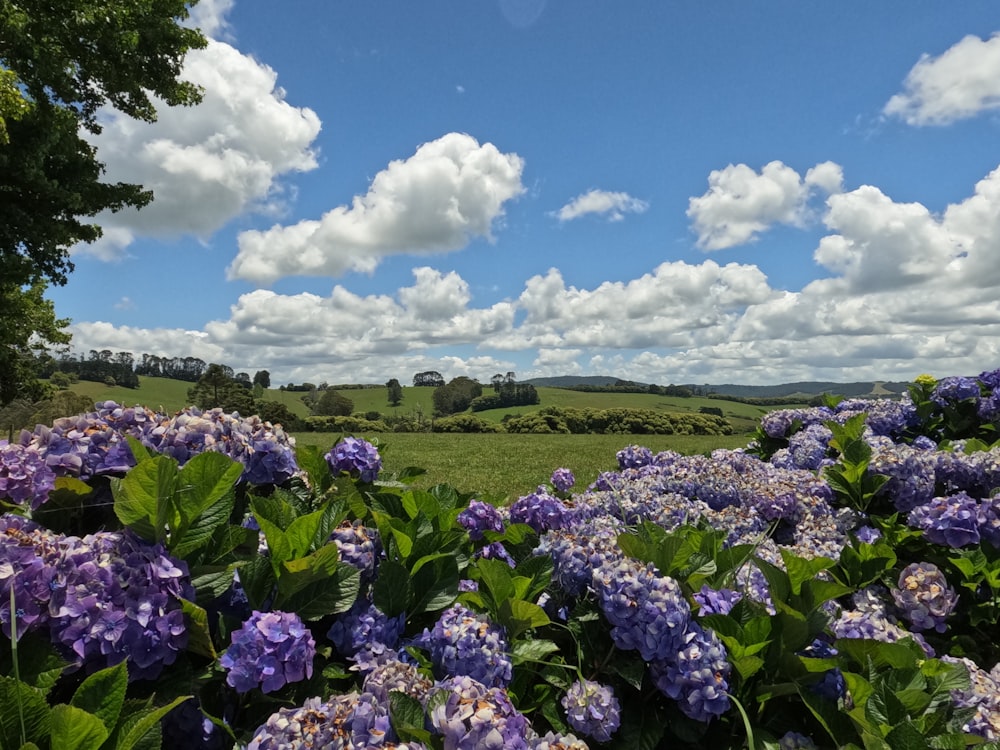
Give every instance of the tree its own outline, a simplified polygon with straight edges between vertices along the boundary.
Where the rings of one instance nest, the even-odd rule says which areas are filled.
[[[220,407],[226,412],[238,412],[242,415],[250,415],[256,412],[254,399],[251,391],[233,378],[232,368],[214,363],[209,365],[204,375],[198,380],[197,384],[187,391],[188,402],[201,409]]]
[[[271,383],[269,370],[260,370],[255,373],[253,377],[253,385],[259,385],[263,388],[266,389],[270,388]]]
[[[439,372],[433,371],[426,371],[415,374],[413,378],[413,386],[426,386],[439,387],[445,385],[445,381],[443,377]]]
[[[388,404],[394,407],[399,406],[403,399],[403,394],[402,387],[398,380],[398,379],[393,378],[386,383]]]
[[[23,360],[39,342],[68,343],[68,335],[61,331],[69,321],[58,321],[50,314],[39,321],[39,302],[47,284],[64,285],[73,267],[68,250],[77,243],[94,241],[101,236],[100,226],[88,221],[102,211],[145,206],[153,195],[136,184],[102,182],[104,167],[83,132],[99,133],[99,110],[107,105],[132,118],[155,121],[154,98],[170,106],[196,103],[201,93],[195,85],[178,80],[186,51],[208,44],[200,31],[179,25],[188,15],[187,0],[70,0],[56,4],[47,0],[1,0],[0,7],[0,285],[4,304],[0,404],[9,401],[14,377],[24,378]],[[12,357],[21,364],[11,370]]]
[[[52,302],[43,298],[45,286],[39,282],[25,288],[15,284],[0,283],[0,306],[3,322],[0,326],[0,406],[8,404],[16,398],[38,401],[47,395],[45,386],[37,379],[35,365],[37,355],[53,347],[64,347],[70,342],[70,335],[64,330],[70,321],[56,318]]]
[[[313,408],[313,413],[318,416],[349,416],[353,413],[354,405],[353,401],[348,398],[343,396],[333,389],[326,389]]]
[[[452,414],[467,410],[474,399],[482,395],[482,385],[474,380],[464,376],[460,376],[451,380],[448,384],[437,387],[433,393],[433,400],[436,414],[440,416]]]

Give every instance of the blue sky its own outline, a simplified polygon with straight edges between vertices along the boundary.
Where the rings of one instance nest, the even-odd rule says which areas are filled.
[[[382,382],[430,369],[454,376],[600,374],[658,383],[774,383],[801,380],[907,380],[920,373],[973,374],[1000,366],[1000,25],[994,2],[939,3],[889,0],[873,3],[484,0],[284,3],[279,14],[264,0],[201,0],[192,18],[213,41],[186,59],[184,75],[206,89],[201,106],[162,110],[152,126],[106,114],[104,132],[94,140],[109,177],[152,186],[157,199],[146,210],[99,217],[106,236],[73,252],[76,270],[65,287],[50,291],[59,315],[71,318],[75,348],[200,357],[250,372],[268,368],[274,382]]]

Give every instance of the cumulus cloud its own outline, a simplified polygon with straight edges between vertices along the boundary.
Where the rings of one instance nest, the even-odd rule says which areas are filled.
[[[146,124],[109,111],[102,117],[103,133],[92,137],[100,159],[107,165],[107,180],[138,183],[154,192],[154,202],[140,211],[126,210],[97,217],[105,236],[93,245],[79,245],[74,251],[109,260],[120,255],[138,236],[175,236],[185,234],[207,237],[234,218],[252,211],[271,213],[281,210],[285,196],[281,176],[311,170],[318,165],[312,145],[320,130],[320,120],[311,109],[291,106],[278,86],[276,72],[223,42],[210,41],[206,49],[188,52],[181,77],[204,87],[204,101],[193,107],[158,107],[158,121]],[[222,18],[209,15],[205,17],[218,28]]]
[[[232,33],[226,17],[234,5],[234,0],[199,0],[197,4],[190,8],[190,14],[187,25],[199,29],[206,37],[214,39],[228,39]]]
[[[491,239],[494,223],[504,215],[504,204],[524,192],[521,180],[523,161],[516,153],[503,153],[491,143],[479,144],[472,136],[453,132],[420,146],[409,159],[393,161],[375,176],[366,195],[355,197],[350,206],[338,206],[318,220],[308,220],[287,226],[276,225],[265,231],[246,231],[239,236],[239,252],[227,271],[230,278],[264,284],[292,275],[338,276],[348,271],[372,272],[384,255],[403,253],[423,254],[448,252],[463,248],[476,236]]]
[[[276,381],[380,382],[431,368],[451,377],[462,373],[486,381],[496,372],[517,371],[520,378],[571,373],[610,375],[657,383],[767,383],[800,380],[910,379],[920,372],[974,374],[1000,361],[1000,167],[978,181],[968,197],[936,215],[919,203],[899,203],[872,185],[829,196],[824,219],[829,233],[819,242],[814,255],[830,274],[797,290],[775,289],[756,265],[668,262],[637,278],[583,289],[572,285],[557,267],[527,279],[517,298],[477,306],[468,282],[455,272],[415,267],[412,282],[392,294],[359,295],[339,284],[328,294],[280,294],[262,288],[240,296],[225,319],[208,322],[202,331],[150,330],[82,322],[72,328],[77,347],[196,356],[246,370],[267,368]]]
[[[611,192],[594,189],[576,197],[553,214],[562,222],[573,220],[589,214],[605,215],[610,221],[621,221],[626,213],[641,213],[647,210],[649,204],[622,192]]]
[[[883,109],[884,115],[898,117],[913,126],[944,125],[975,116],[984,111],[1000,109],[1000,32],[987,40],[971,35],[965,37],[939,56],[923,55],[910,71],[905,79],[902,92],[891,97]]]
[[[810,196],[817,192],[832,193],[840,191],[843,177],[841,167],[832,162],[824,162],[808,170],[804,180],[795,170],[779,161],[771,161],[758,173],[746,164],[729,165],[722,170],[713,170],[708,177],[709,190],[701,196],[690,198],[687,214],[697,235],[697,246],[707,251],[724,249],[752,241],[774,224],[803,225],[809,216],[808,203]]]

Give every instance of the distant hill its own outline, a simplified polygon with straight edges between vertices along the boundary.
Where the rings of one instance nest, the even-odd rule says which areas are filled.
[[[904,382],[866,381],[843,383],[823,381],[803,381],[783,384],[764,386],[729,384],[679,384],[703,393],[713,393],[725,396],[760,398],[796,396],[810,397],[826,394],[833,394],[849,397],[900,395],[905,392],[910,383]],[[536,378],[523,381],[538,387],[566,388],[584,385],[595,386],[612,385],[621,378],[606,376],[567,376]]]

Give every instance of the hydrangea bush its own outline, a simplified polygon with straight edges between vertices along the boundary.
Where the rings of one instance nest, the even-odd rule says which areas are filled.
[[[901,400],[832,400],[823,407],[770,411],[745,450],[689,456],[626,445],[615,468],[584,489],[562,468],[534,492],[501,507],[443,485],[420,491],[407,484],[418,470],[393,470],[393,481],[380,481],[381,455],[368,441],[346,436],[328,450],[298,449],[279,426],[216,411],[187,410],[171,417],[108,402],[0,445],[0,631],[0,746],[148,747],[163,740],[196,748],[529,748],[956,748],[1000,742],[1000,375],[1000,369],[974,377],[920,378]]]

